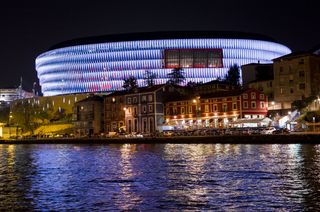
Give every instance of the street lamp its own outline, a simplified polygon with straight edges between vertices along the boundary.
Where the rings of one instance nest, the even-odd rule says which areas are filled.
[[[313,116],[313,130],[315,133],[315,116]]]
[[[9,124],[8,122],[9,128],[9,138],[11,138],[11,119],[13,118],[12,111],[10,111],[9,118]]]
[[[273,111],[275,108],[275,102],[273,100],[271,103],[273,107]]]
[[[200,97],[196,97],[196,99],[193,99],[192,102],[196,104],[195,112],[196,114],[196,124],[198,130],[199,126],[198,117],[201,110],[201,107],[198,108],[198,101]]]

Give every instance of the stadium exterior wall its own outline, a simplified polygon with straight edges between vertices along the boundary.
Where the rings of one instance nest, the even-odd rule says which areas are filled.
[[[190,50],[205,49],[222,50],[222,62],[221,66],[213,67],[183,67],[185,73],[186,81],[200,82],[204,83],[219,78],[224,78],[230,66],[234,64],[242,65],[250,63],[272,63],[272,59],[291,53],[290,49],[283,45],[275,42],[269,41],[249,39],[241,39],[197,38],[193,39],[188,38],[184,39],[143,40],[133,41],[124,41],[77,45],[73,46],[59,48],[48,51],[40,55],[36,59],[36,69],[42,90],[43,96],[49,96],[72,93],[95,92],[108,92],[122,89],[123,80],[131,75],[137,77],[139,86],[142,86],[144,82],[143,77],[146,70],[150,71],[157,74],[156,84],[161,84],[167,82],[167,74],[171,72],[172,68],[166,67],[165,60],[165,53],[167,50],[182,49],[192,49]]]

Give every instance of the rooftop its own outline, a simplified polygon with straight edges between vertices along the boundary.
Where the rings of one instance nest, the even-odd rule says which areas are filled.
[[[232,31],[161,31],[159,32],[143,32],[139,33],[117,34],[113,34],[97,36],[81,38],[74,39],[62,42],[52,46],[49,50],[66,47],[80,45],[92,44],[99,43],[115,42],[128,41],[151,40],[173,39],[202,38],[212,38],[239,39],[243,39],[262,40],[266,41],[277,42],[273,38],[264,35],[253,33],[240,32]]]

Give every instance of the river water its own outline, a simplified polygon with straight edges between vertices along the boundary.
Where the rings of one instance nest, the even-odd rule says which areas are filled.
[[[320,208],[320,145],[303,145],[299,144],[281,145],[179,144],[135,145],[131,144],[117,145],[0,145],[0,210],[78,210],[120,210],[155,211],[190,210],[265,211],[282,210],[286,211],[301,210],[316,210]]]

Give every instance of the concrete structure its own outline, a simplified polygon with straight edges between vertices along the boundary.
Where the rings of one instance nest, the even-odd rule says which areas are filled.
[[[99,135],[104,132],[104,125],[103,102],[103,98],[99,96],[91,96],[87,98],[76,103],[74,109],[75,118],[74,124],[75,136],[80,137],[85,136],[89,136]]]
[[[143,85],[143,76],[146,70],[157,75],[156,84],[164,84],[169,80],[167,75],[174,68],[183,68],[185,73],[186,81],[201,82],[205,83],[220,78],[224,78],[230,66],[236,64],[240,66],[249,63],[271,63],[272,59],[291,53],[290,49],[278,43],[273,39],[266,36],[248,33],[234,32],[187,31],[185,32],[159,32],[110,35],[72,40],[55,45],[48,51],[38,56],[36,60],[36,68],[43,95],[49,96],[72,93],[111,91],[122,90],[123,79],[131,75],[137,77],[139,86]]]
[[[291,103],[296,100],[301,100],[304,98],[311,96],[316,96],[320,94],[320,56],[312,53],[298,52],[299,53],[294,53],[275,59],[274,60],[274,85],[275,89],[274,98],[275,105],[280,109],[285,110],[291,109]]]
[[[251,82],[258,81],[273,80],[274,77],[273,66],[272,64],[265,64],[255,63],[251,63],[249,64],[243,65],[241,66],[242,74],[242,81],[243,85],[246,85]]]

